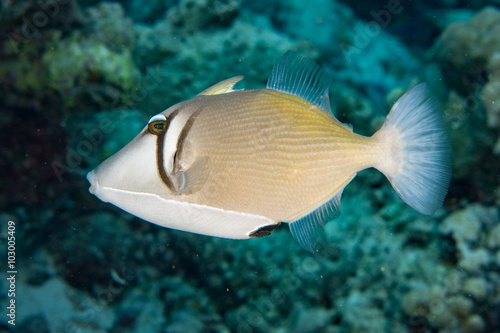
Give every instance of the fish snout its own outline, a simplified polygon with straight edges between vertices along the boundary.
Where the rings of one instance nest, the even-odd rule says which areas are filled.
[[[90,184],[89,192],[97,196],[97,192],[99,187],[99,184],[96,176],[94,170],[93,170],[89,172],[86,177]]]

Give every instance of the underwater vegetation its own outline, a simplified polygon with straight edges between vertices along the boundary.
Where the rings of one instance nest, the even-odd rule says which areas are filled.
[[[500,8],[485,1],[423,1],[385,0],[356,2],[325,0],[298,1],[198,0],[158,0],[150,1],[42,0],[2,2],[0,9],[0,134],[3,144],[0,160],[3,183],[0,199],[2,231],[1,261],[7,263],[8,220],[15,222],[16,251],[15,296],[10,296],[7,268],[0,270],[1,330],[25,332],[465,332],[500,332]],[[453,175],[444,206],[431,216],[421,215],[401,201],[382,174],[372,170],[362,171],[344,190],[340,217],[324,226],[328,246],[313,256],[295,243],[284,225],[274,230],[272,236],[244,241],[221,239],[172,230],[149,224],[91,196],[85,174],[134,138],[154,115],[226,78],[242,75],[246,77],[235,89],[263,88],[275,61],[289,49],[316,61],[334,77],[330,92],[332,110],[341,122],[352,124],[355,132],[369,136],[379,128],[392,105],[407,89],[424,80],[440,101],[449,124],[453,150]],[[14,319],[5,314],[12,298],[15,302]]]

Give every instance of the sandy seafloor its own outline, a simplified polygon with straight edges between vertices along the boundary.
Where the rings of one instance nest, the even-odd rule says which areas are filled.
[[[1,1],[0,5],[0,169],[3,181],[0,202],[1,241],[0,246],[0,331],[25,332],[277,332],[500,332],[500,10],[498,1],[426,0],[422,1],[248,0],[165,0],[112,2],[89,0]],[[389,109],[403,93],[418,82],[426,82],[441,103],[450,126],[453,149],[453,175],[445,205],[432,216],[421,215],[402,202],[383,175],[375,170],[362,171],[344,191],[341,216],[324,227],[329,246],[313,256],[294,241],[284,224],[269,237],[244,241],[221,239],[166,229],[143,221],[91,195],[84,175],[138,134],[150,117],[223,79],[243,74],[245,79],[237,88],[264,88],[275,60],[289,49],[314,60],[334,76],[330,92],[332,109],[340,121],[352,124],[355,132],[369,136],[380,127]]]

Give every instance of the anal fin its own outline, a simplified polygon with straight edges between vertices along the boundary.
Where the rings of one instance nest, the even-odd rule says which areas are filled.
[[[319,250],[326,241],[323,229],[325,224],[331,220],[337,218],[340,214],[340,204],[343,188],[342,188],[329,200],[306,215],[293,222],[289,223],[289,228],[292,235],[297,242],[306,250],[312,253],[319,251]]]

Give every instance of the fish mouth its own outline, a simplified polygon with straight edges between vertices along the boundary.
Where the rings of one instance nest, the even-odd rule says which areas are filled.
[[[97,194],[96,193],[99,187],[99,186],[96,175],[95,176],[94,170],[93,170],[89,172],[86,177],[90,184],[89,192],[97,196]]]

